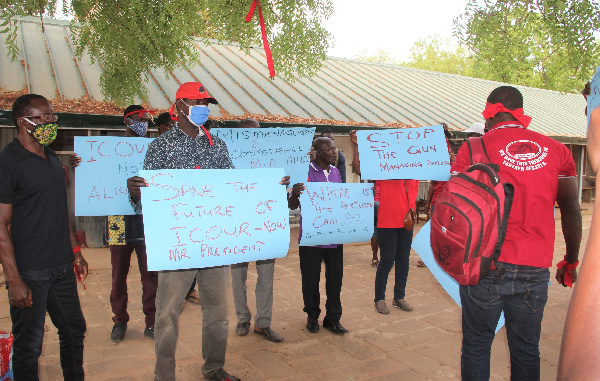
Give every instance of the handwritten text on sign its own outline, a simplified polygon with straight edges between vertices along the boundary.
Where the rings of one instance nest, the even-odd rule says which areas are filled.
[[[210,131],[226,142],[232,161],[236,168],[252,169],[257,168],[284,168],[285,174],[291,177],[290,184],[306,181],[309,163],[308,153],[312,144],[315,128],[251,128],[247,129],[237,128],[215,128]]]
[[[439,180],[444,181],[450,178],[450,164],[448,150],[442,125],[417,128],[374,130],[363,130],[357,132],[357,137],[361,169],[361,178],[374,180],[395,179]]]
[[[181,169],[177,170],[144,170],[139,173],[148,182],[149,187],[142,188],[142,200],[149,271],[211,267],[286,256],[290,237],[287,202],[285,187],[279,184],[283,175],[283,169],[229,169],[225,170],[207,169]]]
[[[587,98],[587,114],[588,126],[590,121],[591,112],[600,105],[600,67],[598,67],[595,74],[590,82],[591,82],[591,91]]]
[[[74,150],[81,159],[81,163],[76,167],[75,184],[75,216],[130,215],[135,214],[129,200],[126,182],[127,178],[138,175],[138,171],[143,168],[143,163],[147,147],[155,139],[135,137],[88,137],[74,137]]]
[[[300,196],[302,223],[302,233],[300,245],[304,246],[317,245],[340,244],[369,241],[372,236],[374,216],[374,198],[371,184],[357,183],[332,183],[314,182],[305,184],[306,190]]]

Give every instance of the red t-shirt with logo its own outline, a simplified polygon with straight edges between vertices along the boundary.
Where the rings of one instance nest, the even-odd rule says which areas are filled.
[[[545,268],[551,267],[554,247],[555,226],[554,206],[557,196],[559,178],[576,177],[576,168],[572,155],[566,146],[553,139],[524,128],[516,122],[505,122],[495,126],[483,136],[484,145],[492,163],[498,164],[504,180],[514,184],[515,193],[505,239],[499,260],[508,263]],[[469,149],[464,143],[458,153],[455,162],[450,169],[453,175],[470,166]]]
[[[377,226],[380,228],[404,228],[404,219],[411,206],[416,212],[416,199],[418,194],[419,180],[382,180],[378,181],[380,188],[380,205],[378,211],[378,219]]]

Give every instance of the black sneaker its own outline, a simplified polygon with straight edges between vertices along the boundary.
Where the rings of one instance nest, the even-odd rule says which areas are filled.
[[[115,323],[112,330],[111,336],[111,340],[117,342],[119,342],[123,340],[125,336],[125,333],[127,329],[127,324],[126,322],[122,322],[120,323]]]
[[[234,376],[229,374],[222,368],[218,370],[211,376],[208,379],[212,381],[241,381],[240,378]],[[207,378],[206,375],[205,378]]]
[[[149,338],[153,340],[154,340],[154,327],[146,327],[144,331],[144,336]]]

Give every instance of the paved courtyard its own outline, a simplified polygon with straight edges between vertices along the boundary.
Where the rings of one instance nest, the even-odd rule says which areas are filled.
[[[298,251],[293,228],[293,237],[287,257],[276,260],[275,289],[272,328],[286,339],[281,343],[272,343],[251,332],[246,338],[235,335],[236,320],[232,296],[229,291],[229,340],[225,370],[245,380],[459,380],[461,336],[460,309],[444,291],[427,269],[415,267],[418,256],[412,252],[406,299],[415,307],[412,313],[393,308],[390,315],[377,314],[373,306],[373,292],[375,269],[370,266],[371,250],[368,244],[345,245],[344,283],[342,293],[343,314],[341,322],[351,332],[339,337],[322,328],[316,335],[306,331],[306,316],[302,311],[302,301]],[[109,297],[111,282],[110,257],[108,249],[83,249],[90,266],[90,274],[85,282],[87,291],[80,286],[81,301],[88,326],[85,342],[84,366],[88,380],[149,380],[153,379],[154,357],[153,341],[143,336],[144,318],[141,308],[141,285],[136,261],[129,274],[129,311],[131,318],[125,340],[114,344],[110,339],[112,324]],[[571,290],[558,285],[552,276],[541,339],[542,380],[555,379],[562,332]],[[180,318],[180,334],[177,352],[177,380],[201,380],[201,306],[185,303]],[[47,320],[43,352],[40,362],[40,376],[43,381],[61,379],[58,340],[55,327]],[[505,330],[501,329],[495,340],[492,352],[492,380],[509,380],[509,356]],[[0,330],[10,331],[11,325],[6,291],[0,293]],[[565,249],[559,220],[557,220],[554,264],[562,259]],[[251,311],[255,311],[254,301],[255,269],[251,263],[248,278],[248,298]],[[588,236],[591,215],[584,209],[584,239],[582,253]],[[393,270],[388,285],[388,307],[392,304]],[[322,275],[322,305],[324,305],[324,275]]]

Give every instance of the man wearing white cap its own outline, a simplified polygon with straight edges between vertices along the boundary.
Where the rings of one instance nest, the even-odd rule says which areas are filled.
[[[482,136],[485,132],[485,126],[483,123],[477,122],[472,124],[470,128],[464,131],[467,135],[467,138],[474,137],[478,137]]]

